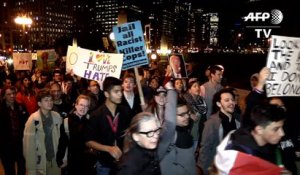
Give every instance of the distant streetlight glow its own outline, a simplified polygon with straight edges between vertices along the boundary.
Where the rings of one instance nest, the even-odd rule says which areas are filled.
[[[110,33],[109,37],[113,42],[115,40],[115,36],[113,32],[111,33]]]
[[[7,61],[7,62],[10,66],[13,62],[13,61],[10,57]]]
[[[157,54],[153,53],[151,55],[151,59],[154,60],[158,59],[157,58]]]

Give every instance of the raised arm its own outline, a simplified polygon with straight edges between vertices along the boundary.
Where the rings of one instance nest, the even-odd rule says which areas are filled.
[[[169,146],[172,142],[173,141],[175,141],[175,137],[176,119],[176,112],[177,98],[177,94],[170,82],[166,84],[167,94],[167,101],[165,109],[165,119],[163,125],[163,131],[160,140],[158,150],[158,155],[161,160],[164,155],[165,155]]]

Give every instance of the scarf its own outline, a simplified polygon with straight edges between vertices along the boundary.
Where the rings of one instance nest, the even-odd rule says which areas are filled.
[[[177,136],[176,142],[176,146],[179,148],[183,148],[184,149],[189,148],[193,146],[193,138],[188,129],[188,127],[182,127],[176,126]]]
[[[52,117],[51,112],[48,113],[48,117],[47,117],[40,111],[41,116],[44,130],[45,136],[45,141],[46,153],[46,157],[47,161],[51,161],[55,156],[54,148],[53,143],[52,135],[53,125],[53,121]]]
[[[185,95],[184,93],[184,97],[189,106],[192,108],[195,113],[197,113],[202,114],[200,115],[206,117],[207,110],[207,106],[205,101],[202,96],[198,95],[196,96],[192,96],[188,91]]]

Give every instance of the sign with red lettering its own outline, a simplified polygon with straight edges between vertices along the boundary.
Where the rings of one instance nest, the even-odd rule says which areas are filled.
[[[31,70],[32,68],[32,57],[31,53],[13,53],[13,60],[14,70]]]

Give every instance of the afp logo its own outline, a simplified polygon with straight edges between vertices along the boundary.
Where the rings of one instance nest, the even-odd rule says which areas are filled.
[[[271,12],[271,22],[272,24],[277,25],[281,23],[283,19],[283,14],[280,10],[276,9],[273,9]]]
[[[280,10],[276,9],[272,9],[270,13],[266,12],[250,12],[245,18],[244,16],[244,21],[247,22],[249,21],[254,22],[260,22],[258,21],[264,22],[269,19],[272,24],[277,25],[281,23],[283,19],[283,14]]]
[[[246,26],[246,28],[253,28],[257,35],[257,39],[261,37],[261,34],[263,34],[265,38],[269,38],[272,30],[271,28],[280,28],[280,26],[278,26],[283,20],[283,14],[280,10],[276,9],[272,9],[270,13],[268,12],[249,12],[247,16],[244,17],[244,21],[251,24],[255,24]],[[266,23],[268,21],[271,23],[267,23],[267,26]],[[261,25],[256,25],[258,24],[263,24]]]

